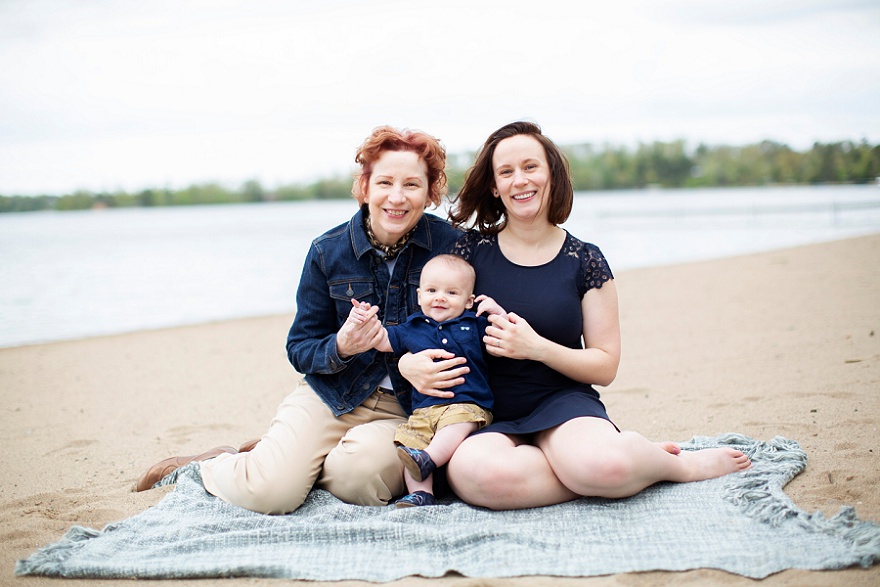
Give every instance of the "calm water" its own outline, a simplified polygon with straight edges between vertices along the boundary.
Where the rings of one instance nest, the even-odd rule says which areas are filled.
[[[312,237],[348,219],[355,211],[354,201],[284,203],[0,215],[0,347],[295,311],[294,296],[300,270]],[[880,232],[880,188],[873,186],[836,186],[832,187],[755,188],[711,190],[667,190],[581,193],[576,199],[574,213],[565,226],[576,236],[599,245],[615,270],[729,256]]]

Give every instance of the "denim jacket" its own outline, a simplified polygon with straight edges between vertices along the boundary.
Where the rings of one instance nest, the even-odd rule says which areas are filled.
[[[349,315],[352,298],[380,306],[378,317],[384,325],[402,324],[412,312],[419,310],[417,291],[422,267],[433,256],[450,251],[461,233],[440,218],[426,213],[422,217],[408,242],[399,254],[390,281],[388,269],[381,253],[371,245],[363,228],[364,213],[360,209],[351,220],[327,232],[313,241],[305,261],[296,297],[296,315],[287,339],[287,351],[290,362],[336,416],[350,412],[374,392],[386,374],[390,375],[396,397],[404,410],[410,414],[412,386],[399,373],[395,355],[372,350],[344,359],[339,358],[336,343],[337,333]]]

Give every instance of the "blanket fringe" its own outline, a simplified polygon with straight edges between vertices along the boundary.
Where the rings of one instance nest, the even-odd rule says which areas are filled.
[[[26,559],[16,561],[14,572],[15,576],[30,575],[39,575],[61,577],[66,576],[63,572],[65,561],[73,556],[90,540],[98,537],[105,531],[111,531],[126,521],[122,520],[106,525],[103,531],[74,525],[56,542],[39,549]],[[201,483],[201,478],[197,463],[191,463],[177,469],[156,483],[153,487],[158,487],[176,484],[181,476],[187,476]]]
[[[16,561],[14,572],[15,576],[30,575],[63,576],[63,563],[90,540],[99,536],[102,532],[81,526],[72,526],[64,536],[57,542],[38,550],[27,559]]]
[[[777,436],[768,442],[757,441],[739,434],[729,434],[715,438],[713,444],[739,447],[761,465],[738,475],[731,475],[724,489],[723,497],[737,506],[747,515],[776,527],[790,521],[805,529],[819,532],[836,537],[846,542],[859,559],[860,566],[867,568],[880,561],[880,525],[873,522],[858,520],[854,507],[844,505],[835,516],[828,518],[820,511],[809,513],[798,508],[783,492],[783,487],[806,467],[807,456],[796,441]]]

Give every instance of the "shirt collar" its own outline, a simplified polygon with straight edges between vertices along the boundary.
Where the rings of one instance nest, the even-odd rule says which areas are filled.
[[[412,316],[415,319],[422,320],[434,325],[450,325],[465,320],[474,319],[478,318],[473,310],[465,310],[461,315],[450,319],[440,323],[420,311]]]

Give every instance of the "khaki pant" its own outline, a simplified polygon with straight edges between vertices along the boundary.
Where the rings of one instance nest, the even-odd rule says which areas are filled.
[[[304,380],[282,403],[268,431],[250,453],[224,454],[201,463],[201,473],[204,485],[208,492],[230,503],[256,512],[278,514],[293,511],[302,504],[313,486],[328,491],[345,502],[362,505],[385,505],[396,496],[405,492],[402,464],[397,455],[393,439],[397,426],[406,420],[406,416],[393,395],[376,392],[351,412],[337,418]]]

